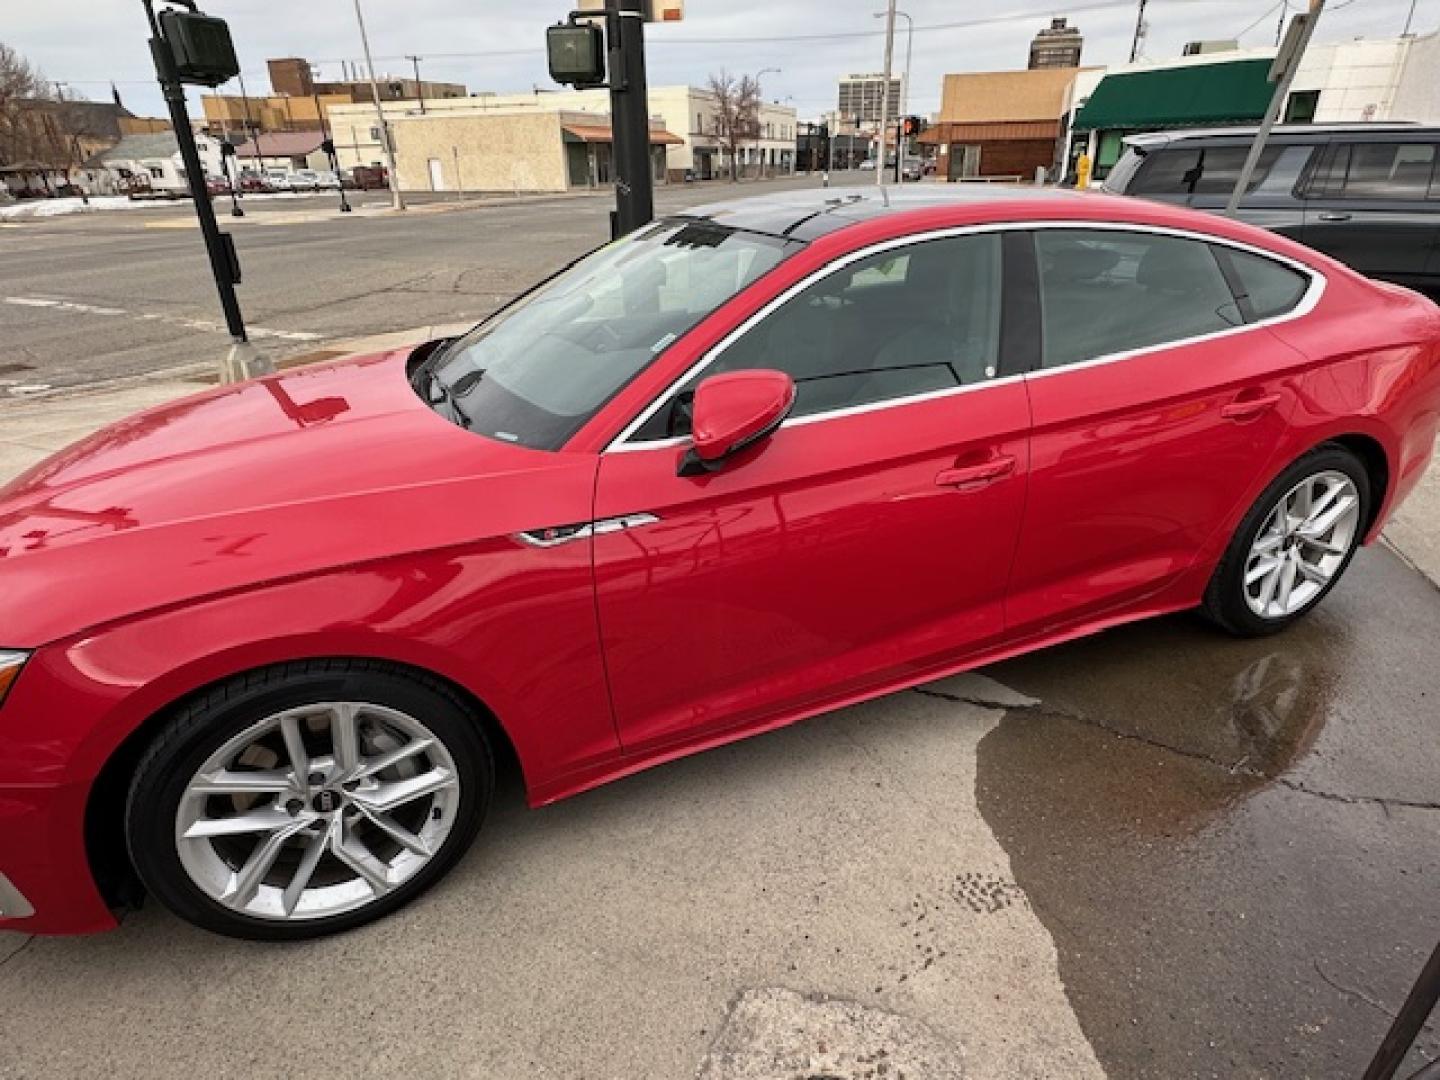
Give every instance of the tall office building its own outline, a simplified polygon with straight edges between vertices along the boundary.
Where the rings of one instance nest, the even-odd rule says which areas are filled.
[[[1068,25],[1066,18],[1053,18],[1050,27],[1038,32],[1032,40],[1030,47],[1028,68],[1079,67],[1084,38],[1078,29]]]
[[[852,74],[839,81],[838,112],[842,123],[857,125],[873,125],[881,120],[883,74]],[[902,79],[893,76],[890,82],[888,115],[892,120],[898,117],[902,98]]]

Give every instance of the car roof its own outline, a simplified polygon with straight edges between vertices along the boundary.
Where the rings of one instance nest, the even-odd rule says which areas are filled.
[[[1314,124],[1283,124],[1272,127],[1271,137],[1297,137],[1315,139],[1324,139],[1336,134],[1384,135],[1397,133],[1408,135],[1440,135],[1440,127],[1423,125],[1416,122],[1396,121],[1383,123],[1369,122]],[[1258,126],[1251,125],[1195,129],[1172,130],[1135,134],[1124,137],[1124,143],[1146,149],[1183,141],[1226,137],[1251,138],[1258,132]]]
[[[867,221],[912,211],[987,207],[1006,202],[1053,202],[1060,205],[1089,197],[1069,189],[982,183],[899,185],[877,185],[801,190],[712,203],[683,211],[673,217],[711,221],[731,228],[806,241]]]

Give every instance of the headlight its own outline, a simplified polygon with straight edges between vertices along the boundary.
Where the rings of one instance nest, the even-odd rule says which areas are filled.
[[[29,656],[27,652],[8,650],[0,650],[0,703],[4,702],[7,694]]]

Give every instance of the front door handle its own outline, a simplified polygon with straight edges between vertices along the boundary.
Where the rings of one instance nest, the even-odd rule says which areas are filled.
[[[1319,212],[1318,217],[1319,221],[1332,222],[1342,222],[1351,220],[1352,215],[1348,213],[1338,212]]]
[[[1016,465],[1016,457],[1008,455],[1004,455],[986,461],[980,464],[946,469],[937,474],[935,480],[936,486],[951,487],[968,490],[979,488],[1004,477],[1013,472]]]
[[[1259,396],[1239,397],[1221,409],[1221,416],[1229,420],[1242,421],[1256,418],[1272,409],[1281,401],[1279,393]]]

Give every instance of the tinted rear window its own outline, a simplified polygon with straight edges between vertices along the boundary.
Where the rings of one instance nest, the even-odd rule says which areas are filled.
[[[1237,182],[1249,149],[1248,145],[1200,147],[1173,147],[1150,154],[1130,188],[1130,194],[1178,197],[1193,195],[1229,195]],[[1263,150],[1247,187],[1247,192],[1262,191],[1279,194],[1292,190],[1314,147],[1271,144]]]
[[[1311,193],[1318,196],[1353,199],[1423,199],[1427,197],[1435,170],[1437,145],[1433,143],[1407,142],[1335,144],[1318,172]]]
[[[1289,312],[1298,304],[1308,288],[1309,281],[1306,276],[1291,268],[1264,257],[1233,249],[1221,248],[1221,257],[1228,259],[1257,319],[1272,318]]]

